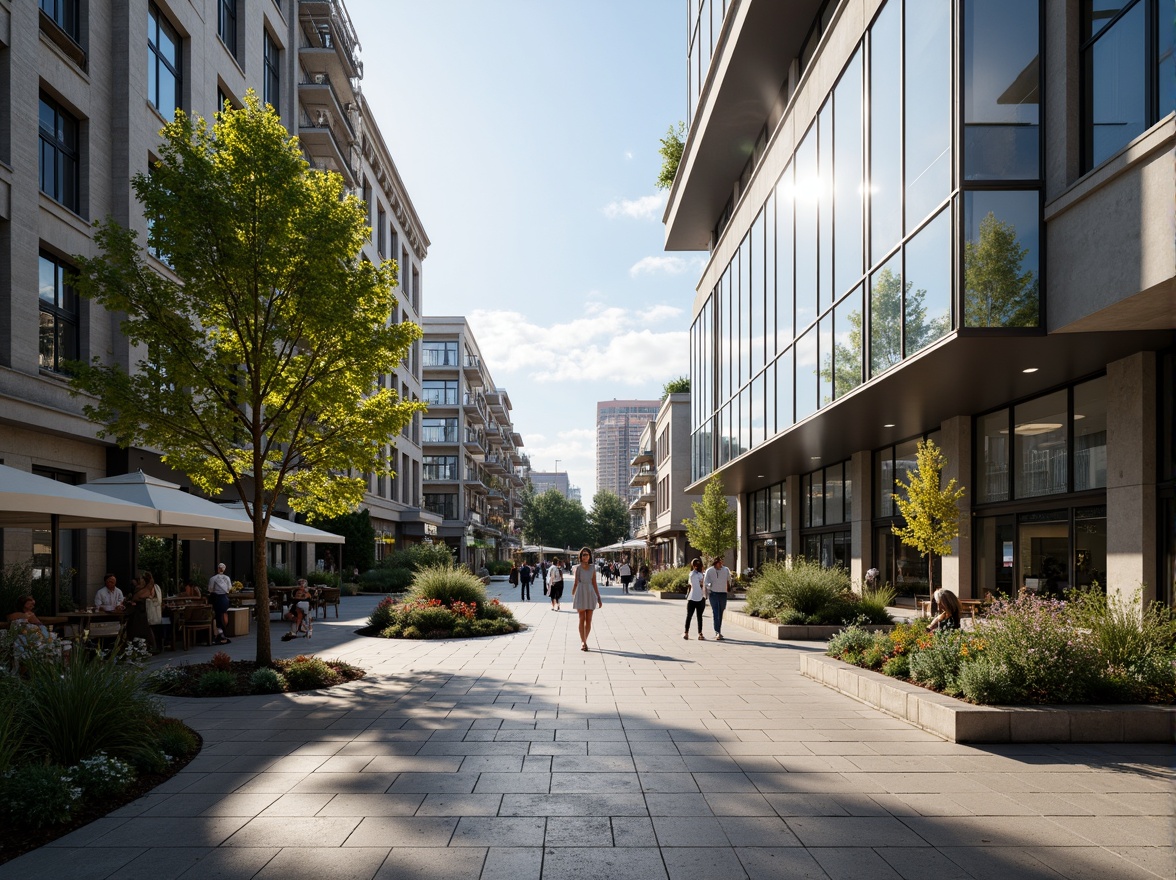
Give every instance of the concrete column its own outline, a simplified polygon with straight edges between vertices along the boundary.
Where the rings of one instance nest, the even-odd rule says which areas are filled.
[[[868,450],[855,452],[849,461],[847,477],[852,483],[850,576],[855,590],[860,590],[865,578],[865,574],[873,564],[871,528],[872,453]]]
[[[737,544],[735,550],[735,559],[730,563],[730,567],[736,572],[741,574],[750,563],[750,557],[748,537],[748,530],[749,510],[751,503],[747,493],[742,493],[737,496],[729,496],[735,503],[735,508],[737,516]]]
[[[802,525],[800,492],[801,486],[801,476],[793,474],[787,477],[785,481],[786,493],[786,503],[784,513],[784,527],[786,531],[785,546],[780,549],[781,554],[787,557],[795,557],[802,553],[801,529]]]
[[[1156,460],[1157,456],[1156,387],[1156,357],[1154,352],[1140,352],[1107,365],[1107,594],[1129,601],[1142,584],[1145,605],[1156,598],[1157,544]]]
[[[972,573],[973,569],[972,544],[971,488],[968,484],[971,475],[972,445],[971,416],[957,416],[942,422],[941,427],[941,439],[942,449],[947,461],[941,476],[942,485],[946,485],[953,477],[967,492],[958,504],[961,514],[959,537],[953,541],[951,553],[942,559],[942,586],[953,591],[959,598],[973,598]]]

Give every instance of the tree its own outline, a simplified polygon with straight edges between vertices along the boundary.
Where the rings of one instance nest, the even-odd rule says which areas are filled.
[[[142,252],[135,233],[107,218],[96,230],[97,258],[76,257],[78,290],[121,318],[121,329],[134,348],[130,370],[118,364],[75,364],[74,391],[92,396],[85,413],[121,445],[141,444],[163,450],[165,461],[210,495],[229,485],[243,501],[254,531],[253,579],[259,608],[267,608],[266,533],[275,505],[285,496],[291,508],[333,516],[354,508],[362,501],[367,479],[352,474],[391,474],[384,450],[423,405],[399,400],[396,391],[380,387],[379,378],[404,358],[421,331],[412,323],[391,323],[396,264],[373,265],[359,255],[368,233],[365,204],[345,192],[340,175],[313,171],[275,113],[249,91],[242,109],[223,108],[212,126],[179,113],[163,130],[158,163],[132,181],[148,223],[147,246],[171,271],[158,271]],[[257,663],[271,663],[269,617],[258,615]]]
[[[959,535],[960,513],[957,502],[966,494],[953,477],[946,486],[941,487],[942,468],[948,463],[946,457],[933,441],[919,441],[916,457],[916,468],[908,474],[908,483],[896,479],[895,484],[906,496],[894,493],[893,497],[903,518],[903,524],[892,525],[892,532],[906,545],[914,549],[928,560],[929,593],[934,594],[932,562],[932,554],[945,555],[951,551],[951,542]]]
[[[665,400],[668,395],[678,393],[689,393],[691,388],[690,379],[684,375],[664,383],[662,391],[661,400]]]
[[[706,484],[702,501],[692,503],[693,519],[684,519],[689,544],[697,548],[707,559],[721,556],[736,545],[737,537],[737,513],[730,508],[724,492],[722,481],[718,474],[713,474]]]
[[[591,545],[595,547],[605,546],[616,541],[619,536],[622,540],[629,536],[630,517],[626,503],[615,493],[606,489],[600,489],[593,497],[592,509],[588,515]]]
[[[1015,225],[998,220],[991,211],[981,221],[977,241],[965,241],[964,272],[964,297],[965,327],[1037,327],[1039,322],[1038,278],[1033,270],[1021,271],[1029,249],[1018,244]]]
[[[587,514],[580,502],[569,500],[557,489],[549,489],[540,495],[533,497],[529,510],[525,510],[526,523],[524,533],[528,543],[564,547],[577,547],[589,542],[589,528]]]
[[[670,126],[665,137],[660,139],[659,153],[663,161],[655,185],[659,189],[668,189],[672,187],[684,148],[685,128],[684,122],[679,122],[676,127]]]
[[[340,575],[349,576],[342,570],[345,563],[348,574],[353,567],[364,573],[375,566],[375,544],[376,536],[369,512],[366,508],[333,517],[324,517],[320,515],[313,515],[309,518],[311,526],[344,536],[343,557],[340,561]]]

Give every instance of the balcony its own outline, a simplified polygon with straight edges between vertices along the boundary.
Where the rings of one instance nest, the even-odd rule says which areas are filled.
[[[359,57],[360,45],[349,14],[343,0],[299,0],[299,21],[302,39],[302,44],[299,49],[299,59],[305,69],[312,73],[319,72],[335,73],[345,79],[361,79],[363,75],[363,64]]]
[[[480,357],[470,355],[466,355],[463,360],[462,367],[465,372],[475,378],[480,380],[482,366]]]
[[[421,434],[422,444],[450,445],[456,445],[458,441],[458,431],[454,428],[430,427],[424,427]]]
[[[487,472],[499,476],[503,476],[509,473],[509,468],[507,462],[501,455],[495,454],[490,454],[485,457],[483,461],[483,465]]]
[[[641,511],[649,505],[654,503],[656,495],[652,489],[646,488],[629,506],[629,510],[634,511]]]
[[[630,467],[638,467],[642,465],[650,464],[654,463],[653,449],[643,449],[631,460]]]
[[[463,444],[467,452],[474,454],[480,454],[484,453],[484,440],[481,433],[467,429],[465,433]]]
[[[424,402],[430,412],[440,409],[451,408],[455,408],[458,406],[456,394],[437,393],[431,395],[426,391],[424,398]]]
[[[628,484],[631,486],[645,485],[655,482],[657,477],[657,473],[656,468],[647,465],[639,468],[632,474]]]
[[[484,424],[486,420],[483,408],[484,400],[481,395],[475,395],[466,393],[463,398],[463,410],[468,421],[478,424]]]
[[[349,126],[342,124],[340,115],[324,108],[315,109],[313,117],[304,106],[299,115],[299,140],[312,166],[319,170],[334,171],[342,176],[347,187],[354,188],[357,184],[356,175],[351,163],[352,150]]]
[[[456,469],[451,467],[430,465],[426,464],[423,468],[422,473],[422,478],[424,483],[432,485],[444,483],[455,483],[459,482]]]
[[[504,507],[507,503],[507,499],[503,492],[500,489],[492,488],[488,490],[488,502],[491,507]]]

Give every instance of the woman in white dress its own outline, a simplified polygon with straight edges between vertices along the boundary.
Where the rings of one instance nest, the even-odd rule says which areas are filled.
[[[596,609],[603,606],[598,587],[595,568],[592,564],[592,555],[589,548],[583,547],[579,554],[580,563],[575,570],[575,577],[572,588],[573,607],[577,610],[579,617],[579,633],[582,643],[581,651],[588,651],[587,640],[590,633],[593,613]]]

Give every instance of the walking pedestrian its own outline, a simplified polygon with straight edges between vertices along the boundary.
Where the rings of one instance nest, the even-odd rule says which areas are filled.
[[[706,590],[702,559],[697,557],[691,561],[691,570],[689,576],[689,591],[687,597],[687,613],[683,638],[688,640],[691,618],[697,613],[698,640],[705,640],[703,633],[703,613],[706,602]]]
[[[592,565],[592,558],[590,549],[584,546],[579,553],[580,564],[575,569],[572,590],[573,607],[577,610],[579,617],[579,632],[582,643],[581,651],[588,651],[587,640],[590,633],[594,610],[602,606],[595,570]]]
[[[629,593],[630,585],[633,579],[631,567],[627,559],[623,559],[619,568],[619,576],[625,593]]]
[[[723,615],[726,607],[731,576],[731,570],[724,565],[722,556],[715,556],[713,566],[707,570],[704,580],[705,598],[710,600],[716,640],[724,640],[721,630]]]
[[[214,611],[214,620],[218,633],[215,643],[219,645],[229,644],[230,640],[226,636],[228,621],[227,615],[230,603],[229,597],[232,587],[232,582],[225,572],[227,566],[223,563],[218,563],[217,572],[209,581],[208,585],[209,601]]]
[[[563,573],[557,556],[552,562],[548,569],[547,576],[547,582],[548,592],[551,602],[552,610],[559,611],[563,592]]]
[[[530,589],[533,577],[531,567],[524,561],[523,565],[519,568],[519,580],[521,591],[520,599],[523,601],[530,601]]]
[[[512,562],[508,578],[508,582],[514,587],[519,586],[520,580],[520,570],[517,564]]]

